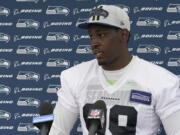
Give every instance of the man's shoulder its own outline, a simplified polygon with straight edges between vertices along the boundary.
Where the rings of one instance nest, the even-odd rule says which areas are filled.
[[[67,83],[68,81],[69,86],[76,87],[74,86],[79,86],[84,83],[86,79],[87,79],[95,74],[95,72],[94,72],[98,66],[96,60],[90,60],[92,61],[83,62],[70,68],[65,70],[61,72],[61,82],[62,80],[66,80]]]
[[[94,59],[89,61],[83,62],[81,63],[76,65],[61,72],[61,74],[71,74],[69,75],[77,74],[81,74],[86,72],[91,69],[92,69],[97,66],[97,61]]]
[[[171,81],[169,82],[177,80],[178,78],[175,74],[165,68],[155,64],[146,60],[139,58],[138,57],[138,61],[141,72],[143,72],[144,76],[148,77],[147,78],[155,80],[155,81],[158,80],[158,82],[163,81],[161,82],[167,81]]]

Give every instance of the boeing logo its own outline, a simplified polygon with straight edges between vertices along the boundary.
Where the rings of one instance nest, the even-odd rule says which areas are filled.
[[[14,128],[14,126],[0,126],[0,130],[13,130]]]
[[[13,15],[14,13],[14,15],[23,14],[29,14],[36,13],[37,14],[42,13],[42,9],[14,9]]]
[[[134,7],[133,12],[136,13],[140,12],[144,12],[157,11],[155,12],[159,11],[162,11],[163,9],[163,7]]]
[[[68,53],[72,52],[73,48],[54,48],[50,49],[48,48],[44,48],[44,52],[43,50],[44,54],[55,53],[64,53],[62,52],[67,53]]]
[[[87,21],[87,18],[78,18],[75,25],[76,27],[80,24]]]
[[[0,48],[0,52],[7,53],[13,52],[13,49],[8,49]]]
[[[43,23],[43,28],[45,28],[55,26],[71,26],[72,24],[72,22],[49,22],[47,21]]]
[[[21,113],[15,113],[14,115],[14,119],[23,118],[27,118],[32,117],[41,116],[39,114],[35,113],[25,113],[19,114]]]
[[[164,48],[165,54],[173,52],[180,52],[180,48],[174,48],[170,47],[166,47]]]
[[[134,36],[134,40],[137,40],[145,38],[145,39],[148,38],[159,38],[157,39],[162,38],[163,38],[163,34],[144,34],[138,35],[140,34],[135,34]]]
[[[73,40],[75,41],[83,39],[89,39],[89,35],[74,35]]]
[[[16,2],[33,2],[37,4],[39,1],[40,0],[16,0]]]
[[[78,2],[87,2],[92,0],[75,0]],[[96,3],[99,2],[101,2],[102,1],[102,2],[107,0],[94,0]]]
[[[27,35],[29,36],[24,35],[20,36],[18,35],[14,35],[14,42],[18,41],[19,40],[38,40],[42,39],[42,35],[36,35],[38,36],[35,35],[31,36]]]
[[[13,74],[0,74],[0,78],[13,78]]]
[[[163,65],[164,63],[164,61],[149,61],[151,62],[158,65]]]
[[[73,10],[73,14],[75,15],[81,13],[88,13],[93,9],[89,8],[85,8],[81,9],[75,8]]]
[[[0,26],[12,26],[14,24],[11,22],[0,22]]]
[[[0,104],[13,104],[15,102],[12,100],[0,100]]]
[[[180,25],[180,20],[176,20],[168,21],[170,20],[165,20],[164,23],[164,27],[167,27],[173,25]]]
[[[48,74],[44,74],[44,80],[57,79],[61,78],[60,77],[60,75],[58,74],[54,74],[50,75]]]
[[[21,61],[15,61],[14,63],[14,67],[23,66],[40,66],[44,63],[41,61],[39,61],[35,62],[31,61],[27,62],[29,61],[25,61],[19,62]]]
[[[14,90],[15,95],[16,93],[25,92],[39,92],[43,91],[43,88],[39,87],[32,88],[28,88],[22,87],[24,88],[15,87]]]

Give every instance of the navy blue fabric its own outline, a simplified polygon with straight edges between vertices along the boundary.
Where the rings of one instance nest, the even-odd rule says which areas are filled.
[[[49,101],[54,106],[57,100],[56,91],[60,89],[60,83],[59,76],[62,71],[79,63],[94,58],[91,51],[89,41],[86,30],[84,30],[77,28],[78,23],[85,21],[91,8],[100,4],[116,4],[124,8],[128,13],[132,21],[131,28],[131,37],[129,43],[129,50],[132,54],[137,55],[145,59],[164,67],[179,76],[180,76],[180,49],[179,45],[180,41],[180,23],[179,16],[180,10],[178,4],[180,5],[179,0],[150,0],[146,1],[142,0],[126,0],[122,1],[118,0],[0,0],[0,107],[0,135],[34,135],[39,134],[39,131],[31,125],[33,116],[38,116],[38,108],[40,104],[45,101]],[[79,121],[77,121],[71,135],[82,135]],[[165,135],[163,128],[159,129],[159,135]]]

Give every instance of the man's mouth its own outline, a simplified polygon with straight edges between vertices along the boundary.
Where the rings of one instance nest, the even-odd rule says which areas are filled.
[[[98,50],[94,50],[94,54],[97,58],[102,57],[103,53],[102,51]]]
[[[97,57],[101,57],[103,53],[102,52],[98,52],[96,55]]]

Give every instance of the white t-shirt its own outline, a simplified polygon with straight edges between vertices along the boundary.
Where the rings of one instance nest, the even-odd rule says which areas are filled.
[[[104,83],[106,79],[103,72],[102,68],[98,64],[96,60],[92,60],[87,62],[82,63],[66,70],[61,73],[61,84],[62,88],[58,92],[59,99],[54,112],[55,118],[49,135],[67,135],[74,122],[75,118],[79,113],[80,117],[83,133],[83,135],[88,135],[88,131],[83,117],[83,107],[88,104],[92,104],[99,100],[103,100],[106,104],[107,109],[105,135],[118,135],[122,134],[127,135],[156,135],[158,129],[160,124],[160,118],[162,121],[166,118],[180,109],[180,99],[179,78],[170,72],[163,68],[146,61],[134,55],[133,58],[114,85],[108,85]]]
[[[106,86],[113,85],[116,83],[119,78],[122,78],[120,77],[124,75],[122,74],[126,74],[126,71],[127,73],[132,64],[135,59],[135,57],[133,57],[130,63],[124,67],[118,70],[108,71],[110,70],[105,70],[101,68],[101,72],[103,76],[102,77],[103,82]]]

